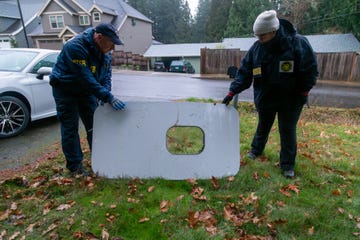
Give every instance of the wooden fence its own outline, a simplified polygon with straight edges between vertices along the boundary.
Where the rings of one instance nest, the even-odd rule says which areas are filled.
[[[226,74],[228,69],[231,65],[232,66],[240,67],[241,55],[240,49],[214,49],[202,48],[200,54],[201,54],[200,59],[200,73],[203,74]]]
[[[355,53],[316,53],[319,73],[319,80],[340,81],[344,81],[354,83],[360,83],[360,55]],[[240,67],[241,58],[245,56],[246,52],[239,49],[209,49],[205,48],[201,49],[200,66],[200,74],[227,74],[227,69],[231,66]]]
[[[360,83],[360,56],[355,53],[317,53],[318,68],[319,74],[319,80],[341,81],[354,82]]]

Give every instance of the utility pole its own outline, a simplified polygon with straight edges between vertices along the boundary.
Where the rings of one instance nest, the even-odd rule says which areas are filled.
[[[20,15],[22,25],[23,29],[26,42],[28,48],[29,48],[29,44],[27,35],[25,26],[24,22],[21,8],[19,0],[17,0],[18,7]]]

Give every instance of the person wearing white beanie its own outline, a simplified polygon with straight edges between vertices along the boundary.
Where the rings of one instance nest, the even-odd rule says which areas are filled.
[[[296,128],[303,106],[307,101],[309,91],[316,83],[316,78],[318,75],[316,57],[307,39],[299,34],[294,27],[289,21],[277,18],[276,10],[269,10],[259,14],[253,25],[253,31],[258,40],[251,47],[243,59],[234,80],[230,85],[229,91],[223,100],[224,104],[228,105],[235,95],[250,87],[253,84],[255,106],[258,113],[258,125],[252,142],[250,151],[247,156],[254,160],[259,156],[263,154],[272,126],[277,115],[281,143],[280,148],[280,167],[286,178],[294,178],[295,160],[297,152]]]
[[[258,35],[267,33],[278,30],[280,25],[279,20],[277,17],[276,11],[274,10],[268,10],[270,11],[265,11],[260,14],[256,19],[253,25],[253,31],[255,35]]]

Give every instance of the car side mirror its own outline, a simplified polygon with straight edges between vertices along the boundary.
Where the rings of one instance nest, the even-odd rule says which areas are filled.
[[[40,80],[43,80],[43,77],[47,75],[50,75],[52,71],[52,68],[50,67],[42,67],[37,71],[37,75],[36,78]]]

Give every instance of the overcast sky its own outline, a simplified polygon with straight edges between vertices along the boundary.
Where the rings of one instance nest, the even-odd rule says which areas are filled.
[[[187,0],[191,11],[191,14],[194,16],[196,12],[198,3],[198,0]]]

